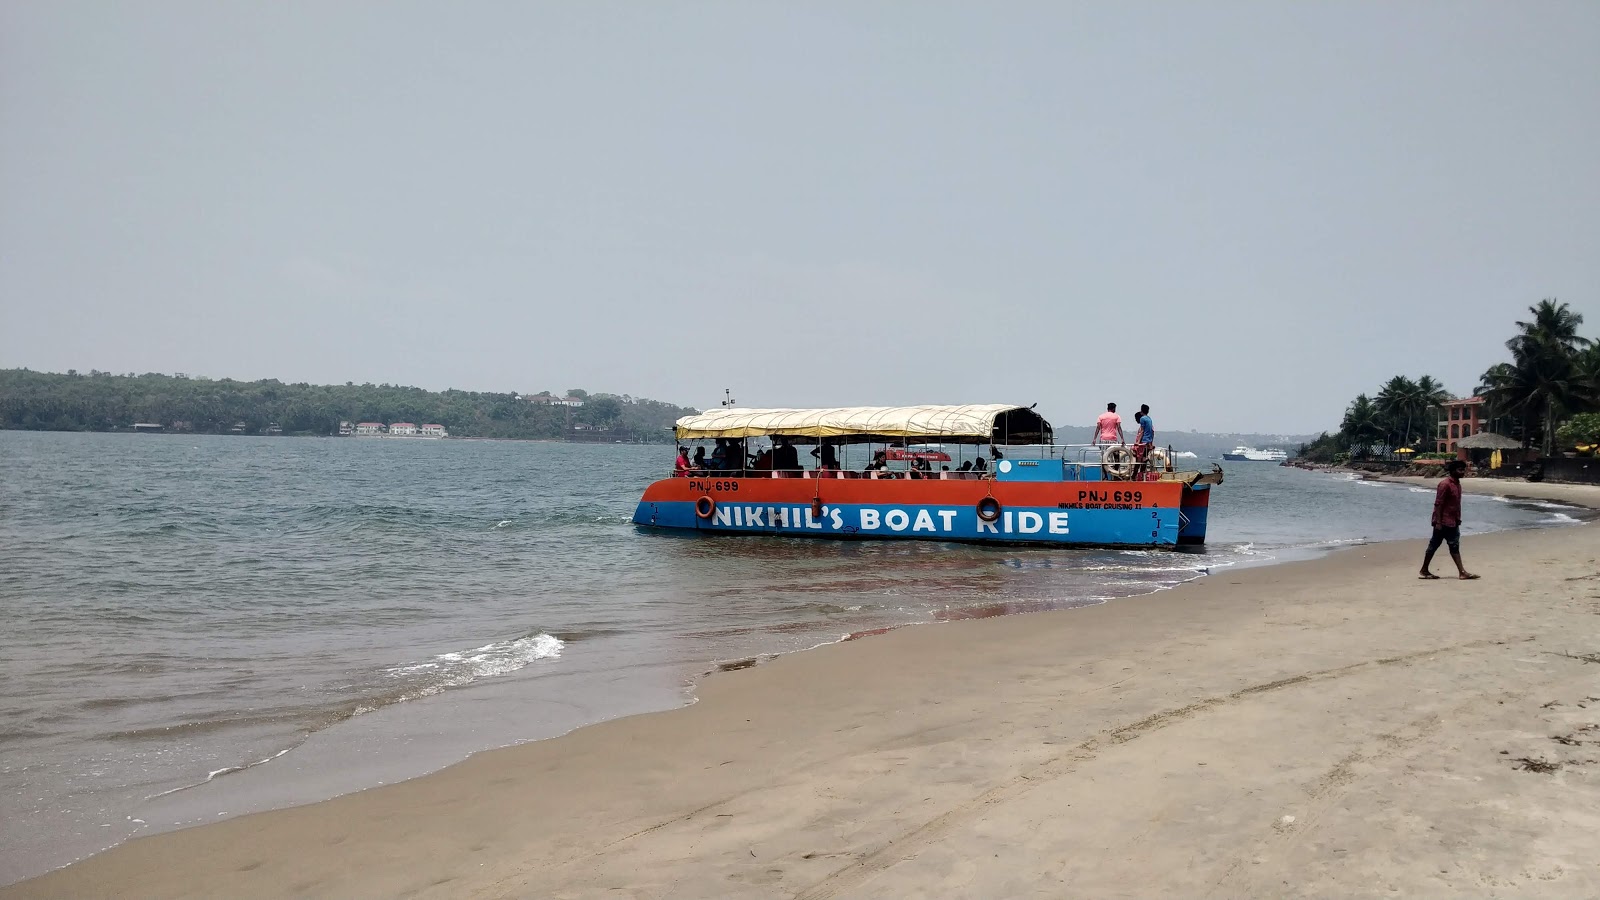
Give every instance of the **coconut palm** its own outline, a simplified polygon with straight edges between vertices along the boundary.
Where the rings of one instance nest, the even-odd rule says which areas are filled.
[[[1548,353],[1570,357],[1593,343],[1579,335],[1578,328],[1584,323],[1582,314],[1575,312],[1565,303],[1559,303],[1552,298],[1539,301],[1537,305],[1529,307],[1532,320],[1516,322],[1519,333],[1505,343],[1513,354],[1533,352]]]
[[[1355,455],[1364,456],[1369,453],[1372,445],[1383,440],[1385,432],[1383,425],[1383,414],[1367,395],[1362,393],[1352,402],[1345,412],[1340,431]]]
[[[1579,399],[1585,411],[1600,412],[1600,343],[1592,343],[1576,355],[1574,361]]]
[[[1509,411],[1523,419],[1525,435],[1533,430],[1532,425],[1537,424],[1542,435],[1542,450],[1547,455],[1553,452],[1556,428],[1562,416],[1587,404],[1589,397],[1585,376],[1577,363],[1594,343],[1578,334],[1584,318],[1564,303],[1546,299],[1529,308],[1530,320],[1516,322],[1519,333],[1506,342],[1512,354],[1511,372],[1499,370],[1495,382],[1485,381],[1502,410]]]
[[[1445,389],[1441,382],[1429,375],[1423,375],[1416,381],[1420,410],[1418,414],[1419,422],[1434,422],[1439,418],[1438,412],[1444,404],[1453,398],[1449,391]]]
[[[1576,366],[1570,356],[1550,351],[1549,345],[1530,341],[1513,351],[1513,362],[1497,364],[1484,373],[1479,391],[1487,399],[1492,415],[1511,415],[1521,420],[1525,438],[1536,432],[1542,435],[1542,450],[1547,455],[1553,452],[1557,422],[1563,411],[1572,408],[1575,401],[1582,401]]]
[[[1385,441],[1392,446],[1409,442],[1410,417],[1415,407],[1417,394],[1415,382],[1404,376],[1396,375],[1383,385],[1374,399],[1374,404],[1382,418],[1385,434]]]

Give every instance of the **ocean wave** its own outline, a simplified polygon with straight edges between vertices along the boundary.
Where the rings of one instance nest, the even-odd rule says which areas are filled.
[[[433,695],[450,688],[460,687],[482,679],[509,674],[540,660],[560,657],[565,641],[548,633],[538,632],[511,640],[495,642],[468,650],[441,654],[426,661],[387,668],[384,673],[387,677],[415,682],[410,686],[375,703],[364,704],[356,709],[356,714],[363,714],[391,704]]]

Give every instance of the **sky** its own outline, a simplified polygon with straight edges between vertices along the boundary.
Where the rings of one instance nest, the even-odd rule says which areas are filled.
[[[725,392],[747,407],[1033,402],[1056,424],[1088,424],[1107,402],[1149,405],[1168,430],[1306,432],[1335,427],[1348,400],[1396,374],[1431,374],[1468,395],[1530,304],[1551,296],[1600,321],[1600,2],[1157,3],[367,2],[7,2],[0,5],[0,367],[148,372],[525,392],[582,388],[711,408]]]

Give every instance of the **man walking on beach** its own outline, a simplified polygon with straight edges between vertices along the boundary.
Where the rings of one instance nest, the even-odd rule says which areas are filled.
[[[1448,543],[1450,554],[1458,570],[1460,580],[1474,580],[1481,576],[1467,572],[1462,562],[1459,550],[1462,488],[1459,481],[1466,468],[1466,463],[1460,460],[1453,460],[1446,464],[1447,477],[1438,483],[1432,518],[1433,533],[1428,545],[1419,577],[1423,579],[1439,579],[1429,570],[1432,560],[1441,543]]]

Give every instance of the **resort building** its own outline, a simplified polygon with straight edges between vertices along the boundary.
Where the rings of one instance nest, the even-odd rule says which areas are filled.
[[[420,433],[424,436],[442,437],[447,436],[444,426],[437,424],[425,424],[421,426]]]
[[[401,436],[413,436],[418,434],[418,428],[414,423],[404,422],[390,423],[387,434]]]
[[[354,432],[354,425],[347,421],[341,421],[339,424],[338,434],[341,436],[351,436]]]
[[[382,423],[370,422],[364,422],[356,425],[353,432],[357,435],[378,435],[383,433],[385,427]]]
[[[1485,430],[1485,400],[1479,396],[1464,399],[1448,401],[1441,405],[1441,413],[1436,436],[1436,452],[1455,452],[1457,440],[1473,436]]]
[[[561,398],[554,397],[547,391],[543,391],[537,394],[528,395],[524,398],[527,402],[536,404],[571,407],[575,408],[585,406],[585,401],[581,398],[572,395]]]

